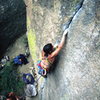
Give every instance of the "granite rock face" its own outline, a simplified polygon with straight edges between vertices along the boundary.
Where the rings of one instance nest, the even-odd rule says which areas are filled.
[[[81,2],[80,0],[62,0],[64,1],[60,0],[47,0],[49,1],[45,0],[32,0],[28,1],[26,0],[27,2],[28,15],[32,23],[31,25],[32,29],[34,29],[36,33],[37,39],[38,37],[37,43],[40,48],[38,49],[41,50],[43,46],[44,44],[45,46],[45,42],[50,42],[54,41],[55,43],[56,39],[60,38],[63,30],[67,27],[68,27],[68,24],[70,21],[75,12],[78,8]],[[40,42],[40,41],[43,40],[42,42],[42,46]],[[49,38],[50,37],[52,38]]]
[[[47,78],[41,78],[38,82],[38,96],[32,99],[41,100],[99,100],[100,98],[100,1],[98,0],[85,0],[80,2],[76,0],[77,1],[74,6],[70,6],[71,4],[75,4],[73,2],[74,0],[70,1],[64,0],[60,2],[59,0],[58,1],[50,0],[46,2],[46,0],[33,0],[32,9],[29,9],[29,14],[27,14],[32,16],[28,16],[31,20],[31,28],[35,30],[37,38],[38,54],[42,49],[43,45],[49,42],[54,42],[56,38],[60,40],[61,36],[61,32],[65,29],[63,28],[69,27],[69,31],[68,35],[66,39],[66,43],[63,49],[60,53],[58,57],[58,59],[55,65],[53,65],[54,69],[53,71],[48,74]],[[77,8],[79,9],[73,9],[78,5],[76,4],[82,4]],[[31,14],[30,12],[32,10]]]
[[[0,56],[2,56],[2,55],[5,51],[9,45],[10,44],[20,35],[26,32],[26,7],[24,1],[22,0],[18,1],[20,0],[0,0]]]

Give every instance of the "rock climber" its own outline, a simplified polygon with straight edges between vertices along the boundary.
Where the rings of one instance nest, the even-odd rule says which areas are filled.
[[[55,50],[54,46],[50,43],[46,44],[43,48],[42,53],[42,59],[38,62],[38,66],[39,70],[38,73],[43,76],[46,76],[48,71],[49,71],[49,70],[51,66],[55,60],[55,58],[58,54],[62,48],[65,42],[66,36],[68,32],[68,29],[66,29],[63,34],[61,41]]]

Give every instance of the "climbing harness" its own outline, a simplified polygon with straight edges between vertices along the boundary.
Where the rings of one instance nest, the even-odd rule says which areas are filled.
[[[41,65],[41,60],[39,60],[37,65],[38,67],[38,74],[42,75],[43,76],[47,73],[46,69],[42,68]]]
[[[37,64],[38,68],[38,74],[40,74],[42,76],[46,76],[48,71],[49,71],[49,66],[53,65],[52,64],[52,62],[48,60],[48,57],[43,57],[42,59],[43,60],[39,60],[38,60]],[[54,52],[58,47],[58,41],[54,47]],[[46,68],[45,68],[41,66],[41,62],[46,66],[48,67]],[[45,63],[41,61],[44,60],[45,60],[46,63]],[[49,64],[47,65],[46,62],[47,63]]]

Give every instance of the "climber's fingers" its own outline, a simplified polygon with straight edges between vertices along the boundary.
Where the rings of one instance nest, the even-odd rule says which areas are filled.
[[[68,27],[64,32],[63,34],[64,36],[67,35],[67,34],[69,30]]]

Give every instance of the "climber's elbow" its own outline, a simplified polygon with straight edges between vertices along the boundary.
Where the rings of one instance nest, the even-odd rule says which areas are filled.
[[[58,46],[58,47],[51,55],[51,57],[54,57],[58,55],[62,47]]]

